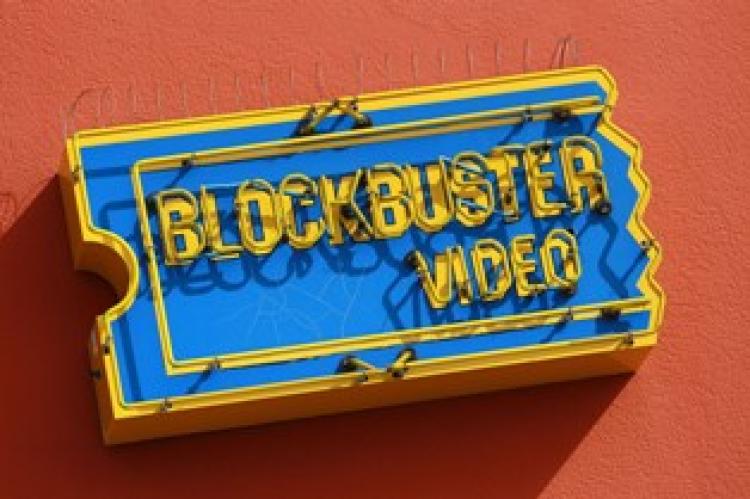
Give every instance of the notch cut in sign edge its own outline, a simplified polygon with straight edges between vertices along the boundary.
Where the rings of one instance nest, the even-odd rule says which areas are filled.
[[[357,99],[362,113],[412,104],[550,86],[585,80],[598,82],[607,93],[598,130],[631,158],[628,176],[639,195],[626,228],[648,253],[649,260],[638,282],[651,311],[649,327],[641,331],[430,360],[410,361],[408,375],[399,378],[377,377],[360,384],[361,372],[341,373],[304,380],[126,404],[122,392],[110,324],[127,311],[133,301],[138,278],[138,260],[129,245],[117,235],[92,225],[80,152],[86,146],[164,136],[299,119],[310,106],[302,106],[78,132],[68,142],[59,174],[75,268],[98,273],[114,286],[120,301],[96,318],[90,344],[91,371],[98,374],[95,384],[104,441],[109,444],[369,408],[492,390],[634,371],[657,340],[657,331],[662,321],[665,296],[653,277],[661,261],[661,249],[642,220],[650,195],[650,186],[640,166],[641,152],[638,142],[611,122],[611,110],[618,96],[613,80],[605,69],[593,66],[486,79],[363,95]],[[362,132],[358,130],[334,133],[338,136]],[[309,140],[315,136],[288,140]]]

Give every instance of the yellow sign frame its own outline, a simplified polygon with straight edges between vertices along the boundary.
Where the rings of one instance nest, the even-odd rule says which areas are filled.
[[[371,407],[495,389],[633,371],[657,340],[657,331],[663,319],[665,295],[653,278],[661,260],[661,249],[642,220],[650,195],[650,186],[640,166],[641,150],[638,142],[611,122],[611,112],[618,94],[610,74],[600,67],[585,67],[370,94],[358,97],[361,112],[436,101],[596,80],[607,92],[607,100],[595,109],[603,115],[597,130],[632,158],[628,176],[640,195],[626,228],[650,253],[649,262],[637,285],[645,298],[513,316],[431,328],[430,332],[402,331],[387,340],[403,343],[404,339],[463,336],[474,327],[473,334],[515,327],[556,323],[573,313],[574,319],[597,317],[605,306],[617,306],[626,310],[650,310],[650,324],[644,330],[593,338],[431,360],[411,361],[408,378],[396,380],[382,371],[370,373],[364,385],[358,373],[345,373],[304,380],[129,404],[124,401],[110,325],[132,305],[138,285],[137,258],[130,246],[116,234],[94,226],[90,214],[80,150],[92,145],[300,119],[308,106],[299,106],[80,132],[67,141],[67,154],[59,173],[76,268],[99,273],[114,286],[121,300],[95,320],[90,348],[92,369],[102,375],[96,386],[105,442],[113,443]],[[293,139],[288,141],[204,152],[190,156],[197,166],[271,152],[280,147],[285,150],[369,139],[379,134],[408,133],[401,124],[384,127]],[[170,167],[181,162],[185,155],[141,161],[132,170],[141,222],[146,220],[139,176],[142,171]],[[159,331],[168,374],[205,370],[215,359],[194,359],[185,365],[172,358],[167,338]],[[487,120],[516,119],[488,114],[447,118],[446,126],[472,126]],[[247,362],[247,358],[231,356],[221,362],[231,367]],[[278,351],[273,351],[261,361],[279,360]],[[583,105],[573,112],[595,112]],[[357,341],[369,347],[367,338],[341,341]],[[381,342],[383,335],[371,335]]]

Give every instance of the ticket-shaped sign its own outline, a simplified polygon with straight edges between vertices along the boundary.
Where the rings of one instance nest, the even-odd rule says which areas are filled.
[[[97,319],[91,338],[91,359],[105,439],[111,443],[320,414],[509,387],[634,370],[655,341],[665,298],[652,277],[659,262],[659,246],[641,221],[649,193],[637,142],[610,122],[617,91],[607,71],[591,67],[457,83],[337,99],[333,102],[76,133],[69,141],[61,179],[76,266],[103,274],[116,288],[120,302]]]

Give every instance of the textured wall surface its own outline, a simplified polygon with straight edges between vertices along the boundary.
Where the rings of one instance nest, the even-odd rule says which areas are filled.
[[[617,2],[466,1],[274,2],[24,2],[1,0],[0,5],[0,363],[0,497],[163,497],[168,494],[269,497],[537,497],[740,497],[750,488],[750,395],[742,379],[748,363],[750,220],[744,208],[750,187],[747,165],[750,74],[750,4],[744,2],[633,1]],[[637,375],[562,384],[110,448],[102,447],[84,345],[94,316],[115,300],[111,290],[100,278],[72,271],[55,171],[63,150],[64,124],[72,128],[226,111],[358,91],[360,55],[364,91],[496,74],[495,43],[501,42],[499,71],[508,74],[530,69],[549,68],[558,41],[570,33],[578,40],[578,62],[603,64],[616,76],[621,93],[615,122],[640,139],[654,194],[646,219],[666,251],[658,278],[669,296],[661,341]]]

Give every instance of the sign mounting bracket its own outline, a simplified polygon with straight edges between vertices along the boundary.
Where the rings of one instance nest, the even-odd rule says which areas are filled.
[[[330,103],[323,105],[319,105],[311,104],[301,119],[294,133],[295,137],[309,136],[320,132],[318,128],[322,121],[336,110],[342,116],[348,116],[354,120],[353,129],[370,128],[373,124],[372,119],[370,117],[359,110],[357,96],[349,99],[337,98],[333,99]]]

